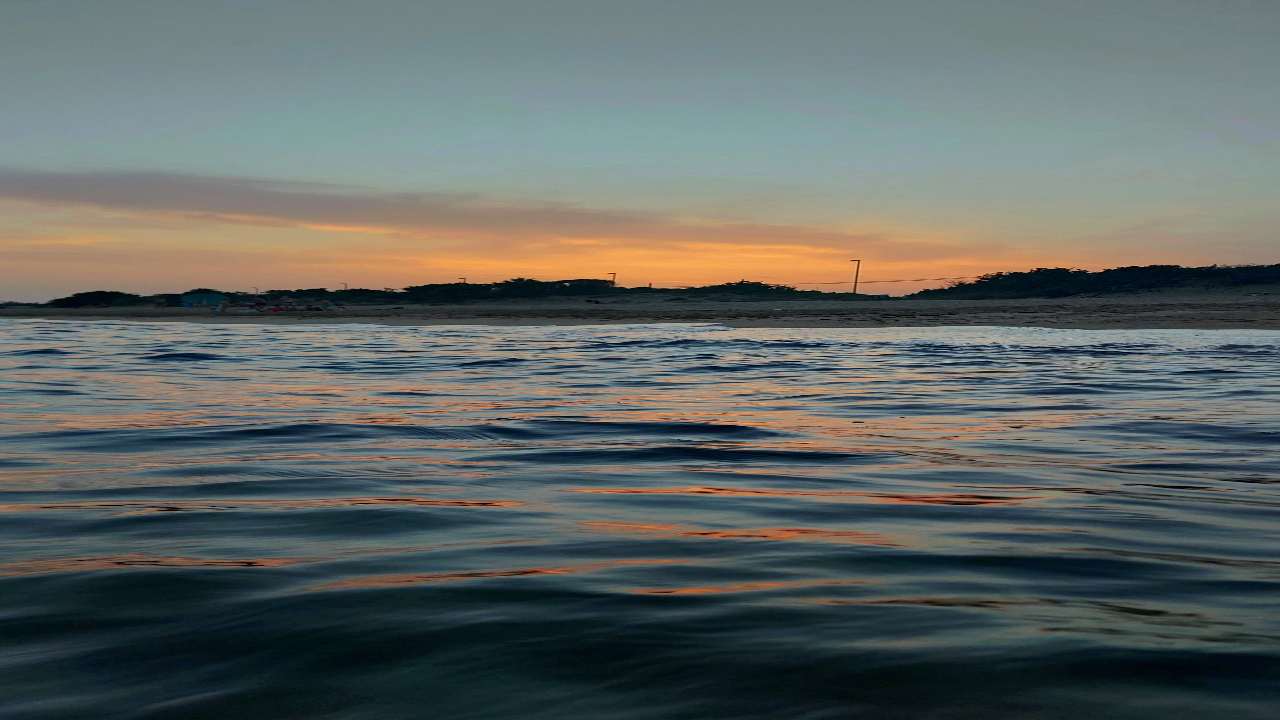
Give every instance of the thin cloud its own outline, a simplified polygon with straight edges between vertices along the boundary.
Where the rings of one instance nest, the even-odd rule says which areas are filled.
[[[501,203],[462,193],[378,193],[345,186],[236,177],[223,177],[153,172],[58,172],[0,169],[0,196],[37,203],[86,205],[125,211],[179,213],[241,222],[270,221],[309,225],[376,227],[409,231],[426,230],[498,232],[548,232],[572,236],[606,235],[652,228],[663,220],[643,213],[590,209],[552,203]]]
[[[56,206],[84,206],[145,216],[176,215],[193,220],[268,226],[292,226],[320,231],[391,235],[414,241],[461,238],[498,248],[541,241],[598,241],[619,245],[675,245],[728,244],[823,249],[856,248],[906,259],[970,254],[976,249],[875,233],[857,233],[816,227],[694,220],[658,213],[544,202],[505,202],[465,193],[400,193],[378,192],[343,185],[155,172],[62,172],[0,168],[0,198]]]

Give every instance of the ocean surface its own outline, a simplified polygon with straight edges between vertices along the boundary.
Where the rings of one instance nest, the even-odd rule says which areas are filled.
[[[1259,719],[1280,717],[1280,333],[1261,331],[1081,331],[1016,328],[734,329],[711,325],[547,328],[215,325],[0,320],[0,718],[64,718],[1170,718]]]

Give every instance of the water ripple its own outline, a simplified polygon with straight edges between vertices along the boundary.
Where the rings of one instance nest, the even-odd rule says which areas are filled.
[[[208,325],[2,321],[0,337],[0,716],[18,718],[322,717],[327,718],[925,718],[1271,718],[1280,702],[1280,556],[1280,333],[1235,331],[1080,331],[996,328],[737,330],[711,325],[540,328]]]

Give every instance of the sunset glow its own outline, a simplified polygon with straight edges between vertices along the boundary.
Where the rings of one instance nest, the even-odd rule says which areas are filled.
[[[392,1],[376,14],[283,1],[258,5],[175,3],[19,3],[0,25],[6,67],[26,70],[0,74],[5,152],[0,161],[0,300],[40,300],[91,287],[150,293],[191,288],[394,287],[468,279],[605,277],[616,272],[622,285],[681,286],[748,279],[837,290],[850,279],[850,258],[864,259],[865,291],[901,294],[985,272],[1038,267],[1275,262],[1278,102],[1274,87],[1276,12],[1268,5],[1126,4],[1099,12],[1052,3],[947,5],[908,3],[823,4],[819,12],[748,1],[626,11],[554,1],[532,13],[519,2],[450,7]]]

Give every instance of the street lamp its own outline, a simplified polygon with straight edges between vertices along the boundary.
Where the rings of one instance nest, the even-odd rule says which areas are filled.
[[[855,270],[853,282],[853,293],[855,296],[858,292],[858,285],[860,273],[861,259],[854,259],[850,261],[855,263]]]

